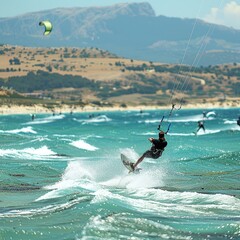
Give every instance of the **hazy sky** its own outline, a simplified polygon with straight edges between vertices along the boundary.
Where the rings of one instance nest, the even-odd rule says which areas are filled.
[[[240,0],[144,0],[97,0],[3,0],[1,4],[0,11],[0,17],[7,17],[14,16],[26,13],[31,12],[54,8],[63,7],[78,7],[101,6],[107,6],[112,5],[117,3],[144,2],[149,2],[155,11],[157,15],[162,15],[174,17],[189,18],[199,18],[205,20],[209,22],[220,24],[240,29]]]

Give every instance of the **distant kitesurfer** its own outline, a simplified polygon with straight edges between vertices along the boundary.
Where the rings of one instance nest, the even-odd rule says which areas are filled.
[[[88,117],[90,118],[94,118],[96,116],[93,114],[89,114]]]
[[[203,130],[205,133],[204,121],[198,121],[198,131],[197,129],[196,134],[200,129],[204,129]]]
[[[137,161],[137,162],[131,165],[133,172],[135,168],[136,170],[137,165],[142,162],[145,157],[150,158],[156,159],[160,157],[162,154],[164,150],[167,145],[167,142],[164,136],[166,134],[162,131],[160,131],[159,134],[159,139],[150,138],[148,139],[152,144],[152,145],[151,149],[146,151]]]
[[[33,114],[31,115],[32,121],[35,119],[35,115]]]
[[[240,127],[240,115],[238,121],[237,119],[237,123]]]
[[[203,119],[206,118],[207,118],[207,114],[206,111],[203,111],[202,115],[203,113]]]

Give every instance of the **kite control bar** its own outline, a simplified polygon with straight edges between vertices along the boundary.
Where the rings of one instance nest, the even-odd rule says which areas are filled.
[[[175,105],[177,104],[172,104],[172,107],[169,113],[168,117],[169,119],[172,114],[173,110],[180,110],[181,108],[181,103],[178,109],[177,107],[176,109]],[[165,117],[166,116],[162,116],[162,118],[157,129],[160,131],[161,131],[161,126],[163,121]],[[171,126],[171,123],[169,123],[167,131],[165,133],[166,135],[169,131]]]
[[[161,120],[157,129],[160,131],[161,131],[161,125],[164,119],[164,115]],[[164,133],[167,134],[170,129],[171,123],[169,123],[167,131]]]

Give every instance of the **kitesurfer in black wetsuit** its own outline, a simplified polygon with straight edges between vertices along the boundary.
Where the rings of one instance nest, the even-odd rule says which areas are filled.
[[[237,123],[240,127],[240,115],[238,121],[237,119]]]
[[[204,110],[202,114],[203,114],[203,119],[206,118],[207,118],[207,114]]]
[[[150,138],[148,139],[152,144],[152,145],[151,149],[146,151],[137,161],[137,162],[131,165],[133,172],[135,168],[136,170],[137,165],[142,162],[145,157],[150,158],[156,159],[160,157],[162,154],[162,153],[167,145],[167,142],[164,137],[164,133],[165,132],[161,131],[159,133],[159,139]]]
[[[204,121],[198,121],[198,131],[197,129],[196,133],[201,129],[203,129],[205,133]]]

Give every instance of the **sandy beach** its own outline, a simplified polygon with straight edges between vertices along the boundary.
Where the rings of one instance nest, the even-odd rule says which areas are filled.
[[[51,113],[55,112],[56,114],[60,113],[81,112],[87,112],[110,111],[119,111],[134,110],[138,111],[143,110],[168,109],[171,109],[171,105],[167,106],[155,106],[157,105],[151,106],[142,105],[122,107],[118,106],[106,107],[101,107],[97,106],[87,105],[83,107],[78,106],[74,107],[67,105],[61,105],[61,107],[58,106],[52,109],[47,108],[43,105],[38,104],[38,105],[27,106],[21,105],[0,105],[0,114],[44,114]],[[223,102],[217,101],[213,101],[209,100],[209,101],[205,103],[201,103],[185,104],[180,107],[183,109],[203,109],[226,108],[236,108],[240,107],[240,99],[230,99]],[[176,105],[177,109],[180,106]]]

